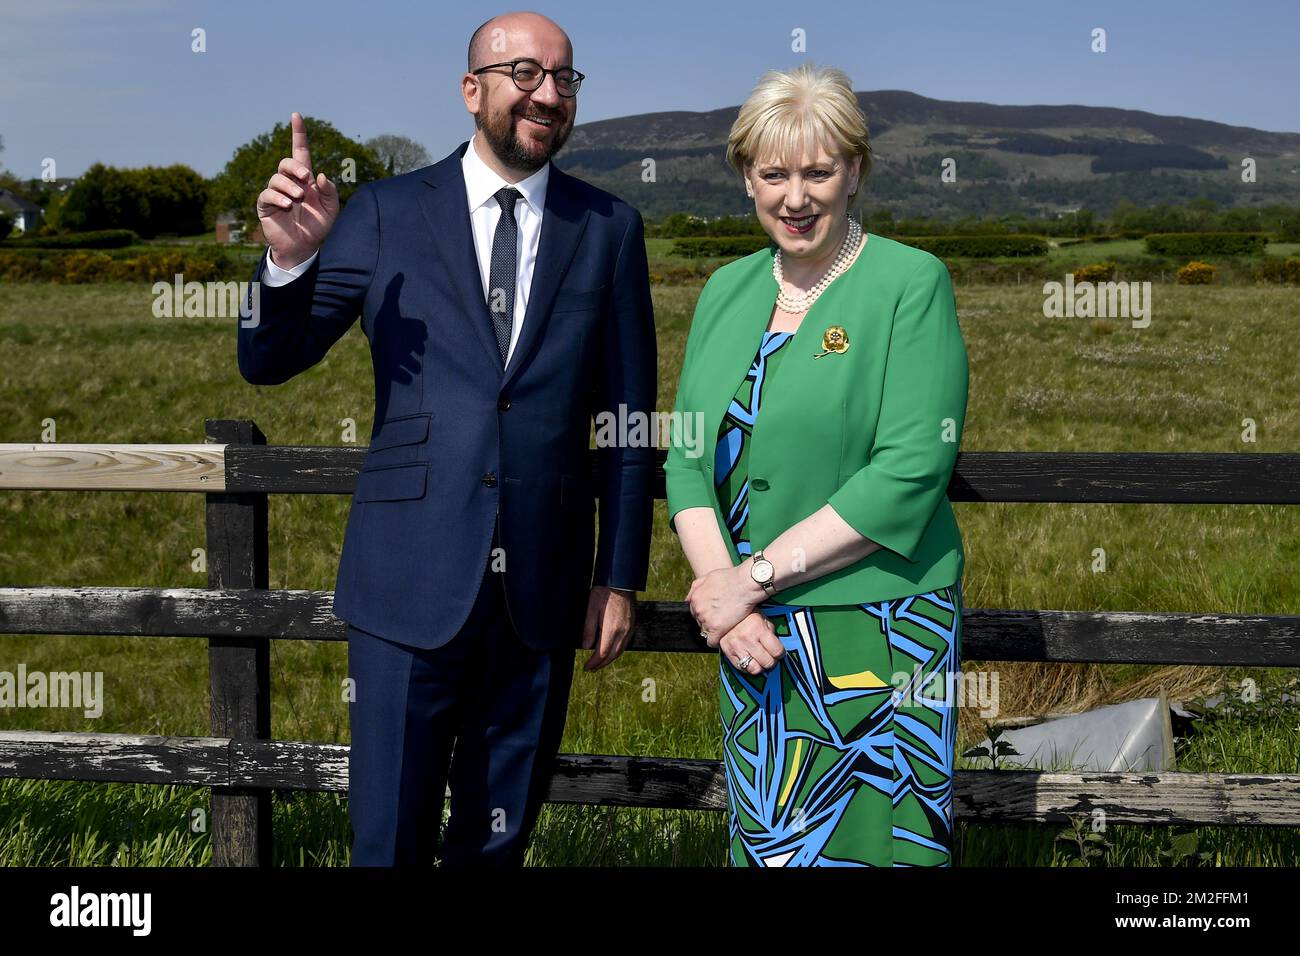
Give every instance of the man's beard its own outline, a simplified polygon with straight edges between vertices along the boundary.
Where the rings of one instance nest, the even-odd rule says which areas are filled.
[[[552,119],[555,132],[548,150],[542,156],[529,151],[521,143],[515,129],[516,114],[508,111],[495,116],[489,121],[483,120],[484,109],[475,114],[476,127],[482,131],[488,144],[498,158],[511,168],[533,171],[541,169],[563,146],[572,130],[572,124],[566,125],[563,116],[544,112],[537,114]]]

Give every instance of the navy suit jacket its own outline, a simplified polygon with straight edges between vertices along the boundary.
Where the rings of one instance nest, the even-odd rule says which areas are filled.
[[[361,186],[342,210],[311,268],[284,287],[260,286],[257,320],[238,330],[238,362],[241,375],[255,385],[277,385],[319,362],[359,315],[371,349],[375,388],[374,428],[352,499],[336,584],[333,613],[366,632],[415,647],[437,648],[457,634],[474,604],[498,521],[509,613],[520,638],[536,650],[579,644],[591,585],[645,589],[653,504],[654,450],[652,446],[609,448],[600,482],[599,540],[593,552],[596,489],[588,462],[592,417],[602,411],[652,414],[657,393],[656,343],[641,215],[626,203],[551,166],[534,276],[521,332],[508,366],[503,368],[476,261],[461,162],[467,143],[435,165]],[[253,280],[260,280],[266,261],[263,255]]]

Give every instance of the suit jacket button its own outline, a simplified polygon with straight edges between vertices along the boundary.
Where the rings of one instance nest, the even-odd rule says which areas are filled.
[[[498,406],[499,410],[503,411],[507,410],[511,407],[511,403],[509,397],[501,396],[498,401]]]
[[[497,486],[497,478],[493,472],[488,472],[483,475],[481,480],[484,486],[491,488]]]
[[[765,491],[769,489],[769,484],[767,480],[760,477],[756,477],[751,480],[751,489],[759,491]]]

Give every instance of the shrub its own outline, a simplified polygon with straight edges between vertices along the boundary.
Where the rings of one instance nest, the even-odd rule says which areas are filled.
[[[1215,266],[1199,261],[1191,261],[1177,270],[1176,279],[1177,284],[1209,284],[1213,282],[1216,270]]]
[[[63,249],[102,249],[126,247],[137,242],[139,238],[136,233],[128,229],[108,229],[87,232],[46,235],[17,239],[6,243],[6,248]]]
[[[1300,258],[1291,257],[1284,259],[1268,257],[1254,273],[1254,278],[1260,281],[1280,283],[1300,284]]]
[[[735,257],[746,256],[767,248],[770,244],[770,239],[764,234],[757,236],[753,235],[722,237],[691,237],[678,239],[673,243],[672,254],[688,258]]]
[[[1073,275],[1075,282],[1098,282],[1109,281],[1113,279],[1117,267],[1117,263],[1110,261],[1082,266],[1074,271]]]
[[[0,251],[0,277],[13,281],[48,281],[70,283],[98,282],[163,281],[171,282],[179,272],[186,281],[248,281],[251,277],[254,265],[247,257],[210,247],[201,251],[193,249],[159,249],[128,254],[84,251],[62,251],[40,252],[33,250]]]
[[[897,241],[919,248],[941,258],[956,257],[984,258],[1045,256],[1049,250],[1047,240],[1039,236],[1016,235],[934,236],[915,237],[889,236]]]
[[[113,264],[112,258],[103,253],[81,252],[74,252],[63,258],[63,275],[55,280],[71,283],[79,283],[105,281]]]
[[[1213,233],[1156,233],[1145,236],[1146,250],[1152,254],[1182,257],[1213,255],[1255,255],[1264,253],[1269,238],[1266,233],[1217,232]]]

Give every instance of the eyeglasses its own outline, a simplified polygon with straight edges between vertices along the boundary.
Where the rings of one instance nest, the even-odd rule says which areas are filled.
[[[554,75],[557,92],[563,97],[572,97],[576,95],[586,75],[568,66],[561,67],[551,70],[543,68],[540,63],[530,59],[520,59],[506,62],[488,65],[472,71],[475,76],[495,68],[510,67],[513,81],[518,89],[527,92],[535,91],[541,86],[547,74]]]

